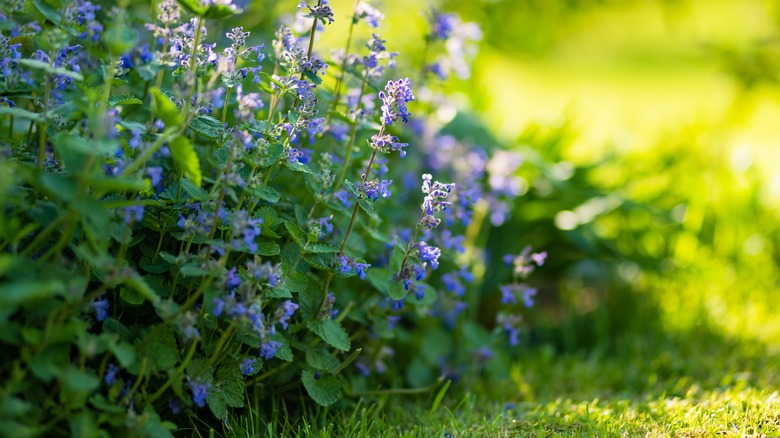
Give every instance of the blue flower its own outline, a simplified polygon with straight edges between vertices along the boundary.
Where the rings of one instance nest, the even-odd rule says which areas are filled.
[[[281,343],[273,340],[269,340],[261,344],[260,349],[260,356],[265,359],[269,359],[273,358],[276,354],[277,349],[282,345]]]
[[[136,222],[140,222],[143,218],[144,212],[144,206],[139,204],[130,206],[124,208],[124,220],[125,224],[130,225]]]
[[[255,373],[256,371],[255,365],[258,359],[259,358],[244,358],[240,364],[240,368],[242,375],[250,375]]]
[[[195,381],[188,381],[192,394],[192,398],[193,402],[199,407],[204,407],[206,402],[211,385],[210,383]]]
[[[118,370],[118,366],[116,364],[112,363],[108,365],[106,372],[104,376],[104,382],[108,385],[112,385],[116,380],[116,374]]]
[[[389,126],[400,117],[404,122],[408,122],[408,118],[411,114],[407,110],[406,104],[415,99],[411,87],[411,79],[407,78],[396,81],[390,80],[385,87],[385,91],[380,91],[379,96],[383,103],[381,107],[382,113],[382,123]]]
[[[441,250],[436,247],[427,245],[424,241],[415,243],[417,244],[415,245],[419,252],[419,256],[422,261],[426,263],[430,263],[432,269],[437,269],[439,265],[438,260],[441,254]]]
[[[90,304],[95,312],[95,316],[96,320],[100,322],[105,320],[107,317],[107,312],[109,308],[109,301],[105,298],[97,299]]]
[[[295,303],[290,300],[287,300],[280,304],[276,311],[276,319],[278,323],[282,325],[283,329],[287,329],[289,320],[293,315],[295,311],[299,308],[299,305]]]
[[[374,8],[364,1],[360,1],[357,6],[355,10],[355,17],[362,19],[371,27],[375,28],[379,27],[380,23],[384,18],[384,15],[378,10]]]

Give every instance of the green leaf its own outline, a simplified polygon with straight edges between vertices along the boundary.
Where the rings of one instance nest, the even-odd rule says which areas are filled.
[[[266,240],[262,240],[257,242],[258,248],[256,254],[263,256],[274,256],[280,254],[281,250],[280,246],[276,243],[271,241]]]
[[[193,182],[188,179],[180,178],[179,183],[184,191],[195,201],[205,201],[208,197],[208,192],[200,186],[196,186]]]
[[[184,265],[180,268],[180,275],[187,277],[202,277],[210,275],[210,271],[201,267],[199,263],[195,262],[191,262]]]
[[[0,307],[6,307],[17,306],[42,301],[49,300],[56,296],[64,294],[66,290],[64,282],[53,280],[24,280],[19,282],[7,283],[0,286]]]
[[[149,89],[153,97],[152,104],[152,112],[164,122],[167,128],[177,127],[181,126],[182,122],[178,109],[172,100],[167,96],[157,87]]]
[[[308,365],[317,370],[330,371],[339,366],[340,362],[335,356],[325,349],[321,348],[315,348],[307,351],[306,358]]]
[[[364,211],[369,214],[374,214],[374,204],[366,198],[360,196],[357,200],[360,207]]]
[[[120,293],[120,298],[125,302],[134,306],[138,306],[144,303],[144,297],[139,294],[135,290],[126,288],[121,288]]]
[[[296,172],[300,172],[309,174],[313,174],[313,173],[309,167],[299,162],[292,162],[286,161],[285,166],[292,170]]]
[[[143,101],[135,96],[130,94],[124,94],[120,95],[115,95],[110,97],[108,101],[109,105],[113,106],[122,105],[130,105],[143,104]]]
[[[322,78],[319,77],[316,72],[308,69],[305,69],[303,72],[304,76],[316,85],[320,85],[322,82]]]
[[[333,271],[333,260],[335,254],[331,253],[304,253],[303,258],[308,264],[317,269],[322,270],[329,271]]]
[[[184,173],[184,174],[195,186],[200,187],[202,181],[202,177],[199,158],[192,145],[186,137],[179,136],[169,143],[170,150],[175,162]]]
[[[43,0],[33,0],[32,2],[36,9],[46,18],[53,23],[60,23],[62,20],[60,12],[56,9],[48,4]]]
[[[313,370],[304,370],[302,374],[302,381],[305,388],[310,397],[317,403],[322,406],[328,406],[336,402],[340,398],[341,390],[341,386],[337,378],[330,374],[319,374],[318,378]]]
[[[203,4],[200,0],[176,0],[183,8],[192,13],[199,16],[203,16],[206,12],[209,6]]]
[[[338,247],[332,245],[320,243],[308,243],[304,248],[304,252],[309,253],[335,253],[339,251]]]
[[[47,119],[43,114],[31,112],[17,107],[4,107],[0,107],[0,115],[9,115],[16,118],[27,119],[37,123],[44,123]]]
[[[148,358],[153,368],[159,371],[166,371],[175,366],[178,361],[179,348],[178,348],[173,330],[170,326],[166,325],[162,327],[156,326],[152,326],[142,338],[136,341],[135,345],[140,355]]]
[[[319,311],[322,300],[322,295],[319,290],[312,288],[308,288],[298,293],[298,304],[299,304],[302,317],[307,320],[312,320]]]
[[[69,77],[77,81],[83,81],[84,77],[80,74],[63,68],[55,67],[47,63],[31,59],[18,59],[16,62],[26,67],[33,69],[40,70],[46,73],[56,75]]]
[[[293,240],[302,248],[306,247],[307,241],[306,236],[303,230],[296,224],[294,222],[286,221],[284,224]]]
[[[248,193],[270,203],[274,203],[278,202],[281,198],[281,194],[275,189],[271,187],[262,184],[246,188]]]
[[[387,293],[390,298],[397,301],[405,298],[409,291],[405,288],[402,280],[397,280],[391,277],[388,280],[387,289]]]
[[[114,355],[119,363],[122,367],[126,368],[131,366],[135,360],[136,356],[136,352],[134,347],[128,343],[123,341],[113,342],[109,343],[109,347],[111,351]]]
[[[90,181],[92,187],[107,193],[114,192],[131,192],[142,191],[147,188],[147,183],[139,179],[128,177],[94,177],[90,179]]]
[[[244,384],[238,363],[231,361],[225,361],[218,369],[214,380],[208,394],[207,403],[212,412],[216,417],[221,419],[226,417],[228,407],[242,407],[244,404]]]
[[[282,287],[287,290],[293,292],[300,292],[306,289],[308,283],[308,279],[304,273],[298,272],[290,274],[286,273],[284,281]]]
[[[224,131],[224,125],[218,120],[209,116],[197,116],[192,119],[189,126],[192,130],[206,137],[214,139],[219,138]]]
[[[124,284],[134,290],[152,304],[157,305],[160,301],[160,297],[146,282],[142,276],[133,271],[130,275],[125,277]]]
[[[322,338],[327,343],[335,348],[344,351],[348,351],[351,345],[348,334],[342,326],[333,319],[327,318],[307,322],[307,327],[313,332]]]
[[[103,34],[103,40],[109,52],[115,56],[120,56],[128,51],[135,46],[138,40],[138,34],[134,28],[126,26],[123,22],[114,22]]]

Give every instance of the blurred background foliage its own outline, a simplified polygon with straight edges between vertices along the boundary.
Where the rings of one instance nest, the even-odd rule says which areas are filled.
[[[489,147],[509,147],[522,153],[526,162],[519,170],[529,189],[515,204],[512,220],[490,234],[483,292],[492,295],[502,270],[501,257],[527,243],[550,254],[548,262],[531,280],[540,290],[538,307],[525,334],[525,344],[550,354],[631,355],[629,363],[674,377],[697,367],[701,376],[714,369],[703,360],[685,363],[692,349],[706,350],[700,357],[724,349],[741,349],[750,358],[773,356],[780,344],[780,302],[777,298],[780,255],[780,171],[778,68],[780,64],[780,8],[776,2],[760,0],[477,0],[468,2],[444,1],[432,4],[481,25],[484,36],[471,78],[464,81],[455,79],[444,85],[455,97],[455,108],[441,107],[438,113],[449,129]],[[425,12],[415,0],[394,0],[380,6],[388,18],[381,29],[391,51],[418,53],[425,27]],[[352,0],[332,0],[337,20],[321,38],[325,46],[342,47]],[[245,20],[271,21],[292,2],[256,2]],[[494,313],[489,301],[477,310],[488,322]],[[490,129],[470,129],[476,116]]]

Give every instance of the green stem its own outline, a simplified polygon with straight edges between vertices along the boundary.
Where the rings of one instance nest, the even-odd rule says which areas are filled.
[[[227,330],[225,330],[220,338],[216,347],[208,362],[209,365],[214,365],[216,362],[222,349],[224,345],[233,334],[235,331],[235,321],[230,324]]]
[[[181,376],[194,355],[198,341],[196,338],[191,344],[190,348],[185,358],[180,365],[176,370],[163,385],[152,395],[146,400],[146,406],[153,402],[157,399],[173,384],[174,380]]]
[[[138,157],[123,170],[120,176],[126,176],[133,173],[144,165],[160,148],[175,132],[175,130],[169,130],[160,135],[157,140]]]
[[[49,103],[51,92],[51,78],[48,74],[46,77],[46,84],[44,92],[44,111],[43,113],[44,121],[38,124],[39,134],[38,168],[43,169],[45,158],[45,149],[47,133]]]
[[[221,120],[223,127],[226,119],[228,106],[229,106],[229,100],[232,88],[227,88],[225,98],[225,102],[223,108]]]
[[[357,112],[356,113],[353,122],[352,128],[342,168],[334,184],[333,192],[338,191],[346,175],[355,141],[358,127]],[[363,80],[360,93],[358,100],[358,110],[360,106],[359,102],[361,101],[366,88],[368,78],[368,74],[365,74]]]
[[[350,51],[354,28],[357,21],[356,12],[355,12],[359,3],[359,0],[355,0],[353,7],[353,14],[348,33],[348,36],[345,48],[344,58],[342,61],[340,72],[335,85],[335,96],[333,100],[331,112],[327,113],[325,124],[327,124],[332,119],[332,112],[337,109],[341,95],[341,85],[344,78],[347,60]]]
[[[203,17],[198,16],[191,55],[190,59],[189,72],[191,76],[189,93],[184,104],[182,115],[182,119],[186,121],[181,126],[182,133],[188,125],[189,115],[192,97],[195,92],[197,81],[197,50],[201,40],[202,33]]]

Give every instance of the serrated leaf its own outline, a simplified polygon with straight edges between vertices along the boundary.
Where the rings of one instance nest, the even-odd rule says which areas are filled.
[[[341,390],[341,386],[337,378],[333,375],[324,373],[320,374],[310,370],[304,370],[302,374],[302,382],[309,396],[317,403],[322,406],[328,406],[336,402],[340,398]]]
[[[179,136],[169,143],[169,147],[174,160],[183,172],[186,177],[196,186],[200,186],[202,181],[202,177],[199,158],[192,145],[186,137]]]
[[[247,192],[254,196],[271,203],[277,203],[281,198],[281,194],[275,189],[271,187],[261,184],[256,186],[251,187],[247,187]]]
[[[357,200],[360,207],[364,211],[369,214],[374,214],[374,204],[367,199],[363,197],[359,197]]]
[[[390,298],[397,301],[405,298],[409,291],[404,287],[403,281],[394,279],[391,276],[388,280],[387,289],[387,293]]]
[[[308,279],[304,273],[296,272],[291,274],[287,273],[283,284],[283,288],[289,291],[294,292],[300,292],[306,289],[308,283]]]
[[[304,76],[316,85],[320,85],[322,82],[322,78],[319,77],[316,72],[308,69],[305,69],[303,72]]]
[[[221,365],[218,369],[207,398],[207,403],[213,414],[218,418],[225,418],[228,407],[242,407],[244,404],[244,384],[239,365],[233,361],[227,361]]]
[[[205,201],[208,196],[208,192],[201,187],[196,185],[191,181],[187,179],[181,178],[179,181],[183,190],[194,200],[199,201]]]
[[[213,139],[218,138],[224,131],[224,125],[218,120],[209,116],[198,116],[191,119],[189,126],[192,130],[209,138]]]
[[[287,161],[285,164],[288,168],[296,172],[306,173],[309,174],[313,174],[313,173],[309,167],[299,162],[291,162]]]
[[[308,288],[298,293],[298,303],[300,307],[300,311],[303,318],[307,320],[312,320],[319,311],[322,300],[322,293],[314,288]]]
[[[181,126],[182,122],[178,109],[172,100],[167,96],[157,87],[149,89],[153,97],[152,102],[152,113],[154,114],[162,120],[167,128],[177,127]]]
[[[344,351],[348,351],[351,344],[347,332],[339,323],[332,319],[326,318],[307,322],[307,327],[313,332],[322,338],[327,343],[335,348]]]
[[[130,94],[124,94],[120,95],[115,95],[110,97],[108,101],[109,105],[113,106],[122,105],[130,105],[143,104],[143,101],[135,96]]]
[[[306,246],[306,236],[304,232],[298,225],[292,222],[286,220],[284,224],[293,240],[302,248]]]
[[[339,360],[328,351],[321,348],[315,348],[307,351],[306,358],[308,365],[317,370],[330,371],[338,367],[340,363]]]
[[[166,371],[175,366],[178,361],[179,348],[178,348],[173,330],[170,326],[166,325],[163,328],[157,329],[158,326],[154,326],[149,329],[143,338],[137,340],[135,344],[140,355],[148,358],[150,364],[157,370],[162,371]]]
[[[258,248],[256,252],[257,255],[266,256],[274,256],[280,254],[281,250],[280,246],[274,242],[265,240],[257,242]]]
[[[304,253],[303,258],[308,264],[315,268],[320,270],[331,271],[333,270],[333,265],[334,253]]]

